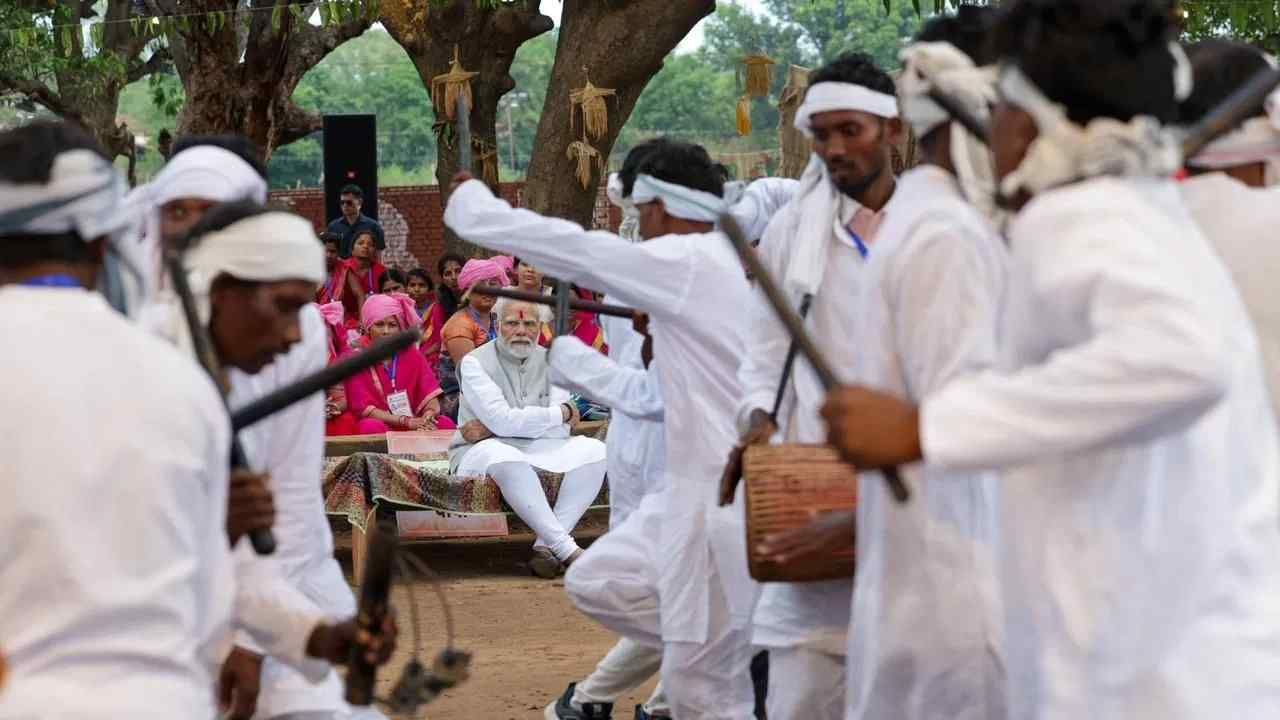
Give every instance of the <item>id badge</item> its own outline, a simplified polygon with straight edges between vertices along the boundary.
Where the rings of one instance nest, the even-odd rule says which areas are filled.
[[[413,415],[407,391],[400,391],[389,394],[387,397],[388,406],[391,413],[398,416],[412,417]]]

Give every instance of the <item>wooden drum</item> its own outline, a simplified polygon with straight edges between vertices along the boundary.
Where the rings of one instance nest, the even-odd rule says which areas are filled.
[[[824,445],[781,444],[749,446],[744,454],[743,481],[745,486],[747,549],[750,576],[761,582],[806,582],[854,577],[855,554],[852,548],[815,562],[784,566],[764,560],[757,555],[756,547],[766,535],[803,526],[810,522],[814,513],[851,510],[856,506],[857,488],[855,471],[841,459],[836,450]]]

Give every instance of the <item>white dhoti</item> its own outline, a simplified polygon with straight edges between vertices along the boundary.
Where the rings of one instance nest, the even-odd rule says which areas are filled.
[[[626,521],[596,542],[566,573],[566,590],[577,608],[608,628],[637,643],[661,649],[661,684],[673,717],[683,720],[743,720],[753,715],[753,693],[750,674],[751,649],[748,638],[749,630],[742,621],[735,623],[714,563],[710,563],[710,604],[705,643],[663,641],[659,605],[659,577],[657,554],[661,552],[662,513],[665,501],[661,494],[646,497]]]
[[[457,474],[480,476],[487,474],[493,477],[507,503],[537,535],[536,548],[546,548],[562,561],[566,560],[579,548],[570,534],[599,492],[605,475],[605,445],[600,441],[584,437],[532,439],[523,450],[495,437],[485,440],[468,449],[459,461]],[[554,508],[549,503],[542,485],[536,473],[537,469],[564,474]]]

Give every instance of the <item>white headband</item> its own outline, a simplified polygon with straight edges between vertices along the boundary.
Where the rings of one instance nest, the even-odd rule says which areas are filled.
[[[1266,116],[1252,118],[1243,123],[1241,127],[1215,140],[1187,162],[1189,166],[1212,169],[1220,169],[1260,162],[1272,161],[1280,157],[1280,89],[1270,95],[1265,104]]]
[[[198,145],[181,151],[173,156],[148,185],[148,200],[153,207],[159,207],[175,199],[191,197],[220,202],[251,200],[259,204],[267,202],[268,184],[249,163],[231,151],[212,145]]]
[[[303,280],[319,284],[325,280],[324,251],[310,223],[297,215],[286,212],[268,212],[234,223],[223,229],[203,235],[184,256],[184,264],[192,276],[193,292],[199,294],[197,277],[202,279],[204,292],[216,277],[224,273],[245,281],[269,282],[291,280]]]
[[[1137,116],[1127,123],[1108,118],[1096,118],[1083,128],[1068,118],[1064,107],[1049,100],[1016,66],[1006,65],[1000,73],[999,92],[1005,100],[1030,113],[1040,133],[1032,143],[1019,167],[1001,181],[999,190],[1007,198],[1022,190],[1035,194],[1053,187],[1091,177],[1106,175],[1155,177],[1172,175],[1181,167],[1181,150],[1176,138],[1163,130],[1159,122],[1148,116]]]
[[[812,137],[811,119],[814,115],[826,112],[841,111],[861,111],[884,118],[895,118],[899,116],[897,99],[893,95],[885,94],[857,84],[827,81],[818,83],[809,87],[806,93],[804,101],[798,110],[794,121],[795,127],[808,137]]]
[[[126,187],[123,176],[110,162],[91,150],[77,149],[60,153],[53,161],[48,184],[16,184],[0,182],[0,235],[77,233],[86,243],[104,235],[114,241],[132,225],[132,217],[122,203]]]
[[[903,119],[909,124],[917,137],[923,137],[950,119],[949,114],[930,98],[930,93],[936,88],[963,105],[977,117],[984,119],[990,117],[990,107],[996,100],[994,69],[978,69],[966,53],[945,42],[916,43],[903,50],[900,57],[904,65],[897,83],[898,96]]]
[[[726,207],[723,198],[707,192],[660,180],[649,175],[642,174],[637,177],[631,197],[632,201],[637,207],[660,199],[663,202],[666,212],[672,216],[690,221],[716,223]]]

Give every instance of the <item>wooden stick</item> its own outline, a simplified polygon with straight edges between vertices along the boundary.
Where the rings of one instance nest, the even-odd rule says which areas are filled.
[[[1230,131],[1249,117],[1254,110],[1280,83],[1280,68],[1268,68],[1258,71],[1247,84],[1239,88],[1200,121],[1186,130],[1181,143],[1184,163],[1192,158],[1213,140]]]
[[[471,289],[472,293],[513,299],[555,307],[557,303],[556,297],[508,288],[498,288],[477,285]],[[641,313],[628,307],[583,300],[572,296],[569,300],[569,307],[574,310],[603,315],[630,319]]]
[[[720,227],[729,238],[744,265],[763,291],[768,301],[802,355],[809,361],[825,390],[830,391],[838,385],[838,380],[830,364],[804,328],[803,321],[791,307],[782,291],[746,240],[741,228],[731,214],[725,212],[720,219]],[[901,504],[910,498],[910,491],[903,482],[896,467],[879,468],[894,499]]]

